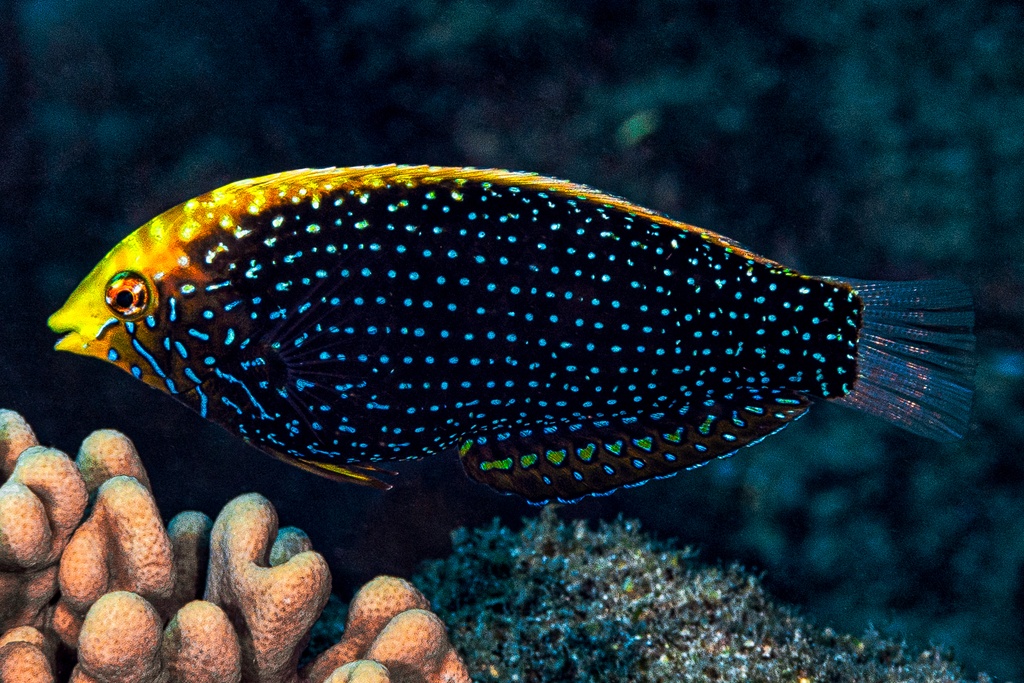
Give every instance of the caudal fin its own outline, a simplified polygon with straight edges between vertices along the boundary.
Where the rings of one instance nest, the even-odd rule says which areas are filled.
[[[975,367],[972,300],[968,289],[960,283],[948,281],[894,282],[842,280],[851,286],[863,302],[862,324],[857,347],[858,378],[849,394],[834,401],[885,419],[918,435],[941,441],[948,441],[963,437],[968,429]]]

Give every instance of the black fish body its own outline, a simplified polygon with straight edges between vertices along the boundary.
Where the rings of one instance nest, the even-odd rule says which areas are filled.
[[[285,173],[226,186],[162,214],[121,243],[82,284],[50,325],[84,339],[81,350],[64,340],[57,346],[105,358],[175,397],[264,451],[321,473],[370,484],[376,463],[456,451],[471,477],[534,501],[575,499],[690,468],[762,438],[806,412],[812,398],[835,399],[890,419],[928,437],[951,436],[963,431],[970,399],[970,298],[951,283],[860,283],[802,275],[744,249],[730,240],[584,187],[537,176],[496,171],[394,166]],[[95,319],[93,335],[71,323],[84,317]]]

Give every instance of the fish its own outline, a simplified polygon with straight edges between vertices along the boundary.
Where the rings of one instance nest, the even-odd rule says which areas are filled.
[[[535,503],[568,502],[673,475],[754,444],[805,414],[815,401],[829,401],[878,416],[915,434],[940,441],[961,438],[968,430],[975,369],[972,302],[969,289],[955,281],[882,282],[804,275],[720,235],[583,185],[530,173],[457,167],[387,165],[297,170],[234,182],[173,207],[126,236],[91,270],[47,324],[61,336],[54,348],[111,362],[272,456],[329,478],[387,489],[385,462],[451,453],[472,479]]]

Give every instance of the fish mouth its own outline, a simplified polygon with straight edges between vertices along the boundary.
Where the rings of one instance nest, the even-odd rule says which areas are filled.
[[[55,350],[75,352],[81,353],[87,348],[89,340],[83,337],[77,327],[69,324],[61,320],[60,311],[50,316],[47,322],[49,328],[54,332],[61,335],[54,347]]]
[[[58,348],[68,337],[77,332],[76,327],[63,320],[61,315],[62,311],[57,311],[50,316],[47,321],[47,325],[52,332],[62,335],[60,339],[57,343]]]
[[[83,337],[78,333],[74,331],[70,331],[60,337],[54,346],[54,349],[60,351],[68,351],[74,353],[84,353],[88,350],[89,341]]]
[[[65,351],[82,355],[96,355],[92,348],[102,333],[113,323],[117,322],[117,318],[110,318],[100,325],[95,334],[91,335],[85,333],[78,324],[67,319],[68,316],[63,309],[51,315],[47,322],[48,326],[53,332],[62,335],[54,345],[54,350]]]

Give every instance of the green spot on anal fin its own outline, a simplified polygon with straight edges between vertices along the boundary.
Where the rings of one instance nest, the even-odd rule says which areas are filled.
[[[561,465],[564,460],[566,456],[566,452],[563,448],[563,450],[547,450],[545,458],[551,463],[556,466]]]
[[[639,448],[647,452],[650,452],[653,445],[653,440],[650,436],[639,439],[634,439],[633,444]]]
[[[589,494],[597,494],[667,476],[730,453],[777,430],[807,410],[810,401],[796,393],[782,394],[783,398],[796,400],[797,404],[776,405],[777,392],[766,396],[755,389],[739,388],[681,416],[682,407],[677,410],[670,428],[661,419],[649,420],[644,416],[630,416],[598,425],[556,425],[555,429],[522,434],[517,433],[494,439],[474,434],[471,446],[465,437],[455,443],[467,449],[461,460],[471,478],[501,491],[516,493],[534,502],[573,501]]]
[[[662,435],[663,439],[671,443],[680,443],[682,440],[685,432],[685,428],[680,427],[673,433],[666,433]]]
[[[513,459],[511,457],[500,460],[494,461],[485,461],[480,463],[480,469],[483,471],[488,471],[493,469],[504,470],[510,470],[513,465]]]
[[[715,420],[715,416],[710,415],[699,425],[698,430],[702,435],[707,436],[711,431],[712,426]]]

